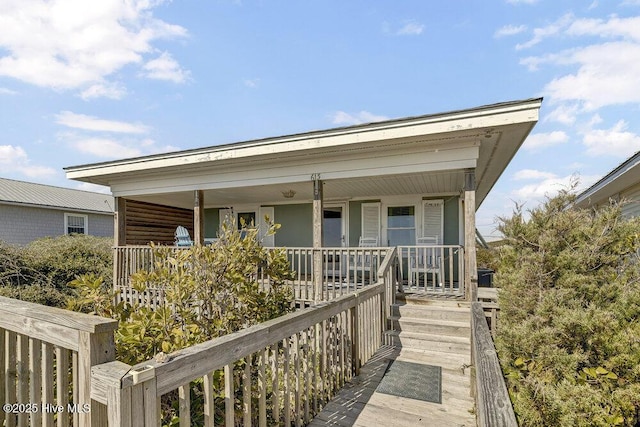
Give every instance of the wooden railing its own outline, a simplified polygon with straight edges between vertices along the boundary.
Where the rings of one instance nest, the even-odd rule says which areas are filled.
[[[516,419],[506,386],[498,358],[489,329],[482,303],[474,301],[471,305],[471,330],[472,352],[472,362],[475,372],[475,383],[472,389],[476,403],[476,418],[478,427],[517,427]]]
[[[106,408],[90,399],[90,375],[91,367],[115,359],[114,331],[117,327],[117,321],[7,298],[0,297],[0,399],[4,409],[0,414],[0,425],[11,426],[53,426],[55,421],[58,426],[81,426],[100,425],[98,420],[106,414]]]
[[[158,425],[163,404],[178,407],[179,425],[189,425],[192,417],[201,418],[205,426],[224,424],[228,426],[240,425],[300,425],[308,423],[335,394],[379,348],[388,322],[389,305],[394,302],[395,290],[396,250],[391,248],[373,276],[371,285],[265,323],[173,353],[164,360],[150,360],[132,367],[121,362],[111,362],[92,368],[91,397],[107,406],[109,426],[150,425]],[[196,405],[191,400],[192,395],[200,395],[202,400]],[[202,409],[201,413],[195,413],[197,407]]]
[[[294,299],[301,304],[330,300],[375,283],[377,279],[376,275],[385,257],[392,249],[387,247],[377,248],[324,248],[320,249],[304,248],[286,248],[286,254],[295,278],[290,282],[294,295]],[[142,292],[133,289],[128,278],[134,273],[141,270],[149,271],[154,268],[154,260],[153,249],[149,246],[128,246],[114,248],[114,286],[117,292],[117,302],[121,301],[142,303],[154,308],[163,304],[163,289],[149,288]],[[318,284],[315,280],[313,257],[316,251],[320,251],[322,259],[322,270]],[[269,278],[261,275],[261,271],[256,271],[256,278],[263,286],[269,287]],[[185,248],[173,247],[176,252]]]
[[[420,245],[416,246],[398,246],[398,257],[400,261],[400,280],[405,290],[435,292],[456,295],[464,295],[464,247],[457,245]]]

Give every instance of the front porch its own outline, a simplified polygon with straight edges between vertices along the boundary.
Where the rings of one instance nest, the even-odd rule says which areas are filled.
[[[294,273],[294,279],[289,281],[297,306],[306,306],[323,301],[327,301],[362,289],[373,284],[378,280],[377,273],[388,256],[391,264],[389,271],[392,276],[391,282],[397,292],[420,293],[427,295],[460,299],[465,299],[467,288],[465,284],[465,249],[459,245],[433,245],[427,246],[370,247],[338,248],[275,248],[271,250],[285,250],[291,268]],[[162,289],[152,289],[141,292],[134,289],[129,282],[130,275],[140,270],[149,271],[154,267],[153,247],[149,246],[122,246],[114,248],[114,284],[119,300],[129,302],[138,301],[154,307],[162,303]],[[255,277],[265,289],[269,286],[269,279],[258,270]],[[186,248],[173,247],[175,252]],[[314,262],[314,258],[320,258],[320,263]],[[431,257],[431,261],[425,257]]]

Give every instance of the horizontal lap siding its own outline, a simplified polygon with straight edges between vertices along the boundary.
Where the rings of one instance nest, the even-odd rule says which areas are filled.
[[[636,185],[636,186],[626,190],[620,195],[626,202],[622,207],[622,213],[623,217],[628,218],[640,216],[640,185]]]
[[[193,211],[184,209],[130,200],[126,200],[126,245],[145,245],[151,242],[170,245],[174,243],[174,235],[176,228],[180,225],[186,227],[193,239],[194,234],[193,223]]]

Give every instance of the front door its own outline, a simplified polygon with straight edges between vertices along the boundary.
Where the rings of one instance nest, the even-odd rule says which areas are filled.
[[[338,248],[346,246],[346,204],[332,204],[323,206],[323,246],[326,248]],[[342,281],[345,266],[341,262],[344,258],[339,250],[329,250],[324,259],[325,264],[324,271],[327,280],[334,283]]]
[[[331,248],[342,247],[346,245],[346,227],[345,220],[346,208],[344,204],[340,204],[338,205],[325,205],[323,208],[323,246]]]

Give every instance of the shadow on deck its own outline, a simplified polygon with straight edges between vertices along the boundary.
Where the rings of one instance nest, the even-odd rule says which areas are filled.
[[[346,385],[309,425],[317,427],[322,426],[387,426],[392,427],[445,425],[450,426],[476,426],[473,410],[473,401],[470,395],[469,368],[465,369],[466,373],[462,374],[462,365],[460,369],[460,378],[456,379],[443,368],[442,403],[435,403],[382,393],[377,390],[391,361],[396,360],[407,360],[400,356],[402,348],[391,346],[383,346],[369,362],[361,368],[361,374]]]

